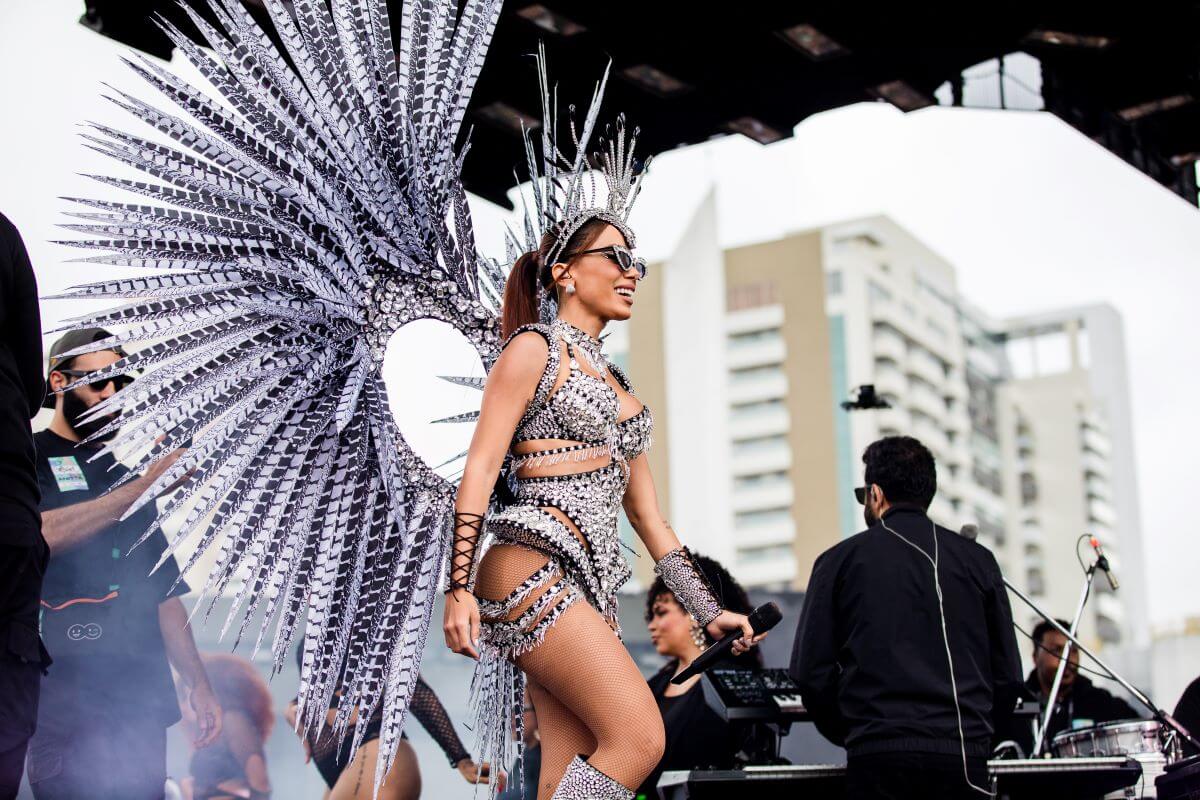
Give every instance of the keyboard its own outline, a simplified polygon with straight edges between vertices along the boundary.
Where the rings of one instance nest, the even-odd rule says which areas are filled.
[[[795,765],[750,766],[735,770],[664,771],[658,785],[666,800],[702,800],[743,796],[764,800],[796,800],[801,790],[806,800],[839,797],[845,790],[845,764],[808,764]],[[1058,800],[1091,800],[1107,793],[1135,785],[1141,777],[1141,766],[1136,760],[1124,757],[1093,758],[997,760],[988,762],[989,773],[996,779],[999,794],[1015,800],[1052,797]]]

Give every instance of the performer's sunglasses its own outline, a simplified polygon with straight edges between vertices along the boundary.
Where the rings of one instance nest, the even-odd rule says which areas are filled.
[[[861,487],[857,487],[853,490],[855,498],[860,505],[865,505],[866,496],[870,486],[863,486]]]
[[[100,392],[111,382],[114,386],[114,391],[120,391],[134,381],[132,376],[119,374],[98,379],[87,383],[93,391]],[[95,370],[91,371],[71,369],[57,369],[56,371],[75,379],[84,378],[101,370]]]
[[[635,270],[639,281],[645,278],[647,270],[647,262],[642,258],[634,256],[626,247],[619,245],[613,245],[605,247],[576,251],[563,254],[564,259],[580,255],[595,254],[603,255],[618,265],[623,273],[631,269]]]

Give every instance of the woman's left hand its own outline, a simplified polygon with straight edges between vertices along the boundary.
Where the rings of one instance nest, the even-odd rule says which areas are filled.
[[[767,637],[767,632],[755,635],[746,615],[733,612],[727,610],[723,610],[705,629],[714,640],[718,640],[731,631],[741,630],[744,634],[739,638],[734,640],[731,650],[734,655],[742,655]]]
[[[455,766],[469,784],[486,784],[491,781],[489,764],[485,762],[479,766],[469,758],[463,758]],[[498,785],[498,791],[503,791],[505,787],[505,775],[501,772],[496,778]]]

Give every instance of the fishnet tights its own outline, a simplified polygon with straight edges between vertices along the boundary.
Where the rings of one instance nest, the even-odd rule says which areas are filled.
[[[529,681],[529,691],[537,716],[543,751],[537,800],[549,800],[571,759],[578,754],[586,755],[590,764],[632,790],[639,786],[661,759],[665,743],[662,720],[648,686],[629,654],[603,617],[582,599],[574,603],[547,632],[544,642],[516,660]],[[477,575],[476,594],[487,599],[501,599],[549,560],[546,556],[520,546],[497,544],[483,557]],[[564,588],[556,583],[544,588],[520,604],[508,618],[515,618],[546,592],[561,592]]]

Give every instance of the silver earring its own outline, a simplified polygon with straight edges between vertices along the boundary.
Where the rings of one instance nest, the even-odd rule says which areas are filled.
[[[707,644],[705,634],[697,620],[689,615],[691,619],[691,625],[690,632],[692,640],[696,647],[700,648],[701,650],[705,649]]]
[[[574,284],[566,284],[565,290],[568,295],[573,295],[576,291]]]

